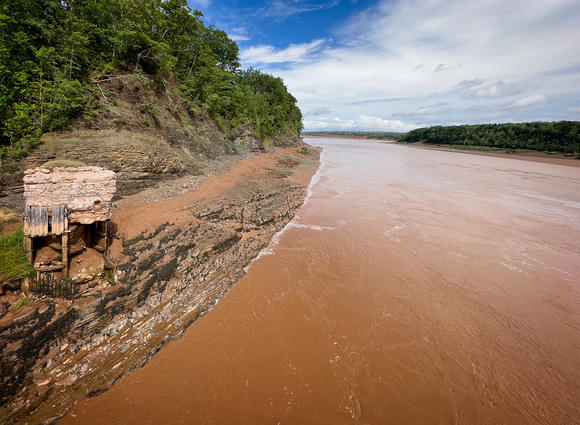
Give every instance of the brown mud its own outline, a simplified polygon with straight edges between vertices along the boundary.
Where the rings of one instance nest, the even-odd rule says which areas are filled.
[[[208,161],[203,175],[189,175],[168,181],[117,201],[114,208],[110,235],[112,239],[107,259],[115,266],[105,276],[92,276],[81,284],[75,297],[71,300],[36,297],[33,304],[16,312],[8,303],[3,303],[0,330],[2,381],[0,416],[3,423],[54,423],[79,400],[105,392],[123,375],[142,366],[167,343],[180,337],[188,326],[205,313],[245,274],[244,269],[268,243],[272,237],[290,221],[304,200],[308,183],[318,166],[319,149],[302,145],[285,148],[272,148],[263,153],[249,153]]]
[[[405,145],[330,139],[305,141],[324,147],[320,169],[313,180],[308,199],[289,226],[250,268],[245,276],[210,313],[192,325],[181,339],[153,358],[146,367],[123,378],[102,396],[80,401],[60,423],[65,424],[394,424],[579,425],[580,265],[579,168],[427,149],[410,149]]]

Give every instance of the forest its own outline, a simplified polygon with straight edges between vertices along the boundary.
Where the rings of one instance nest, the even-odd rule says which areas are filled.
[[[397,140],[406,143],[421,142],[429,144],[448,145],[455,147],[470,146],[516,150],[531,150],[572,154],[580,154],[580,122],[570,121],[561,121],[559,122],[538,122],[510,124],[490,124],[447,126],[438,126],[415,129],[403,135]]]
[[[69,129],[71,121],[86,112],[106,109],[107,105],[99,99],[105,96],[98,83],[121,73],[142,73],[153,79],[161,92],[172,93],[179,89],[179,101],[186,102],[189,112],[195,114],[205,110],[227,135],[248,121],[264,141],[278,132],[298,134],[302,128],[302,116],[295,99],[287,90],[282,80],[254,69],[241,70],[238,45],[222,30],[203,24],[201,11],[189,9],[186,0],[3,0],[0,6],[0,165],[5,157],[19,158],[27,154],[45,132]]]
[[[393,140],[404,143],[422,142],[428,144],[444,145],[454,148],[464,149],[487,150],[504,149],[515,152],[519,152],[527,150],[542,151],[552,153],[561,153],[580,156],[580,122],[574,121],[561,121],[559,122],[542,122],[443,126],[435,126],[416,129],[407,133],[360,131],[321,131],[303,132],[302,136],[324,136],[357,137],[382,140]]]

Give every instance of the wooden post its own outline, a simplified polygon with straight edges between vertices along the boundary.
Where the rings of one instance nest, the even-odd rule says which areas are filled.
[[[23,250],[28,261],[33,265],[33,247],[32,238],[28,236],[23,236]],[[28,276],[23,279],[23,281],[21,284],[21,290],[27,293],[30,289],[30,277]]]
[[[69,233],[67,228],[62,234],[62,259],[64,266],[63,272],[64,278],[68,278],[68,272],[69,268],[68,261],[68,256],[69,252],[68,245]]]
[[[108,225],[109,221],[108,220],[104,222],[103,223],[103,233],[104,231],[103,240],[103,246],[105,254],[106,255],[107,250],[108,246],[107,241],[108,229]]]
[[[93,223],[91,228],[93,237],[93,243],[92,247],[99,252],[104,254],[107,249],[107,231],[108,221],[98,221]]]
[[[85,238],[86,246],[87,248],[91,248],[92,246],[92,224],[85,224],[87,225],[82,225],[84,226]]]
[[[23,238],[23,250],[29,262],[32,263],[33,261],[32,242],[32,238],[28,236],[25,235]]]

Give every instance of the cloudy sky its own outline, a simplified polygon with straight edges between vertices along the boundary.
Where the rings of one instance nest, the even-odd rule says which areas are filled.
[[[290,91],[297,99],[304,118],[305,130],[350,130],[405,131],[422,126],[438,125],[539,121],[580,120],[580,1],[576,0],[275,0],[189,0],[189,4],[203,13],[205,22],[225,31],[239,44],[242,68],[253,67],[282,78]]]

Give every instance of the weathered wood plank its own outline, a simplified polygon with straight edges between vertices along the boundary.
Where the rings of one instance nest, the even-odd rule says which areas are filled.
[[[24,214],[24,234],[30,237],[47,236],[49,227],[48,224],[48,209],[45,207],[30,207],[26,206]]]
[[[66,208],[63,204],[63,206],[53,207],[52,210],[52,235],[61,235],[68,227],[68,222],[66,214]]]

